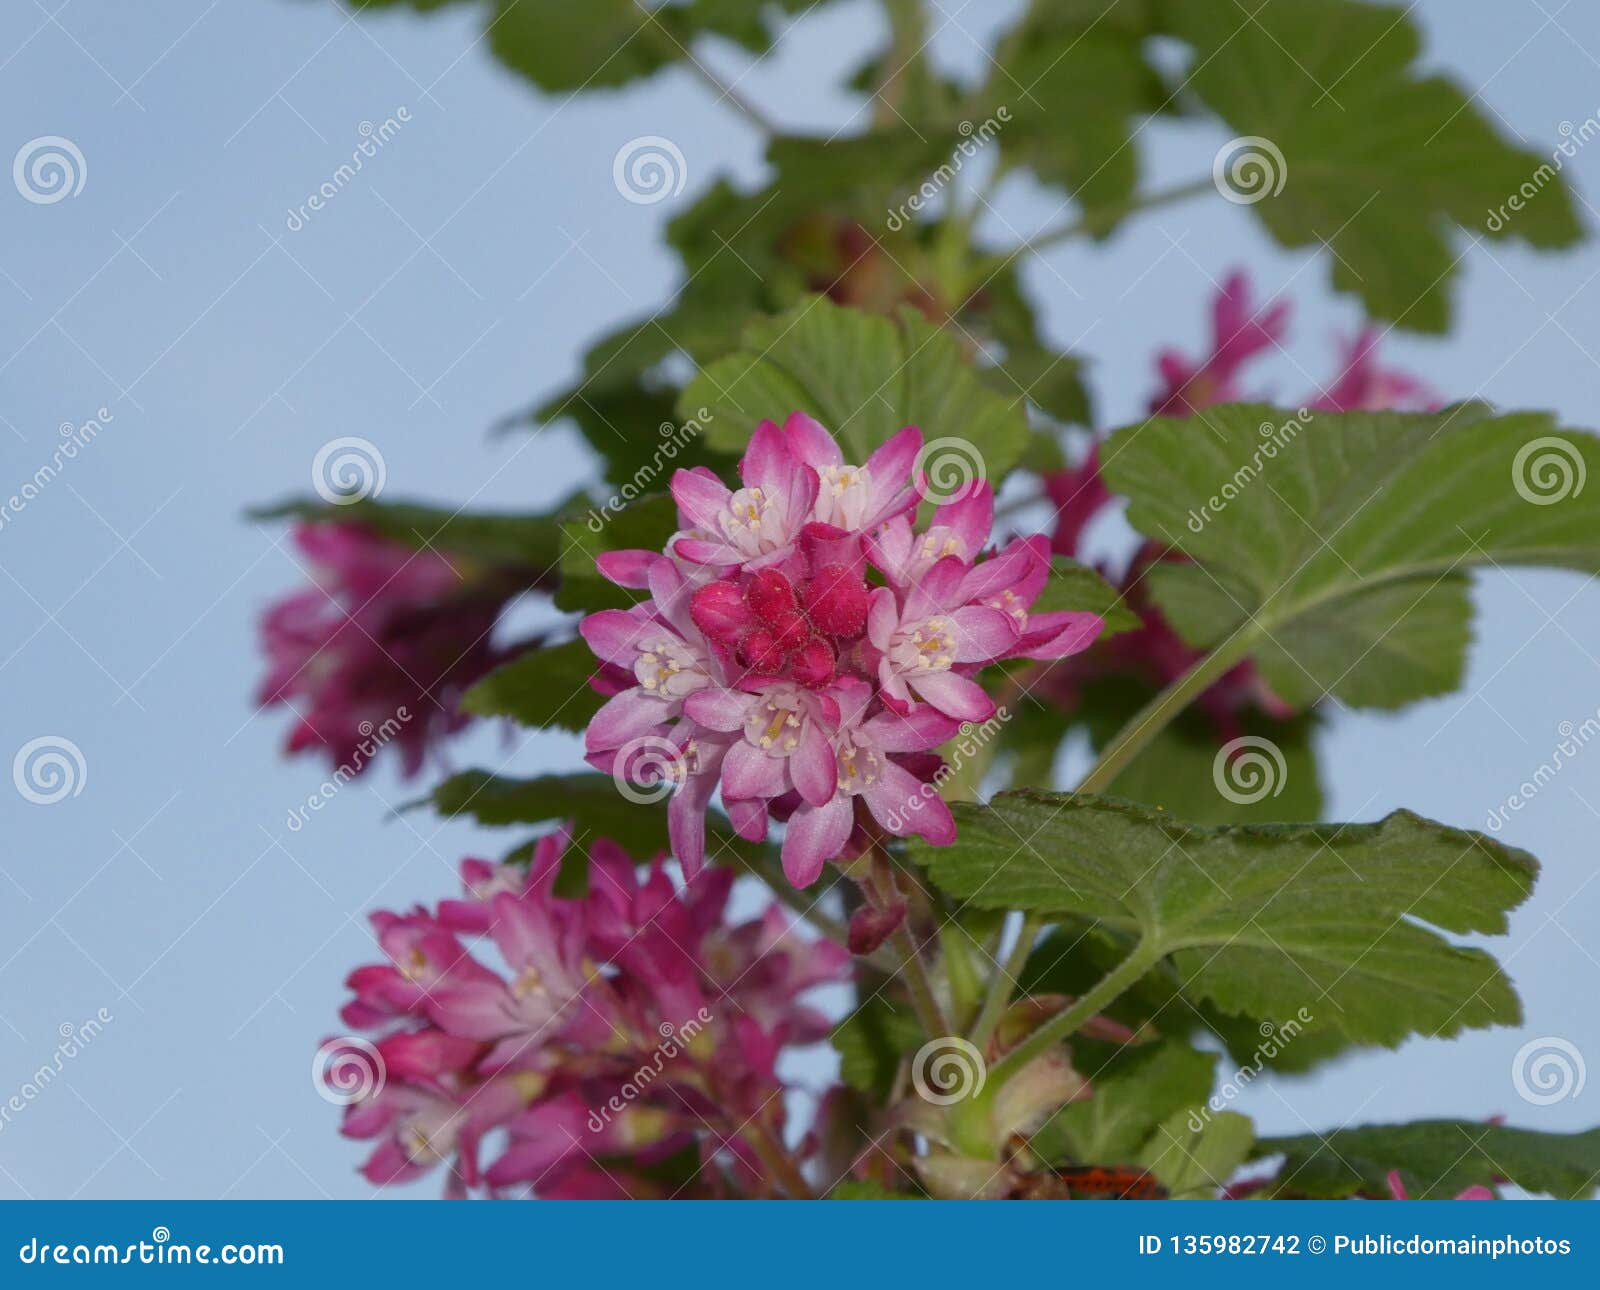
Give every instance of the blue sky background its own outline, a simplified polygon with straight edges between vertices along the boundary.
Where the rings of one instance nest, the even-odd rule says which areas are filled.
[[[308,489],[312,456],[331,437],[360,434],[381,445],[391,494],[500,507],[545,505],[583,477],[585,456],[569,432],[488,438],[494,419],[569,380],[589,338],[667,298],[676,278],[660,227],[721,172],[758,177],[761,139],[681,70],[620,93],[542,96],[491,62],[469,14],[352,19],[330,0],[23,1],[0,10],[0,161],[43,134],[70,137],[88,162],[81,195],[39,206],[0,186],[0,496],[20,487],[54,452],[60,424],[112,413],[101,436],[0,532],[0,761],[40,735],[70,738],[87,760],[83,792],[49,807],[0,791],[0,1102],[54,1054],[61,1029],[106,1011],[114,1019],[25,1110],[0,1127],[0,1196],[370,1196],[308,1071],[317,1042],[335,1031],[343,975],[373,953],[364,912],[439,897],[460,855],[504,840],[388,808],[414,792],[381,768],[291,835],[286,814],[324,779],[321,765],[281,759],[282,714],[253,714],[256,613],[301,580],[281,530],[244,521],[245,507]],[[1546,877],[1499,950],[1527,1001],[1527,1027],[1359,1059],[1309,1081],[1258,1086],[1241,1104],[1270,1132],[1436,1114],[1507,1115],[1512,1123],[1566,1130],[1600,1121],[1600,1087],[1543,1109],[1516,1097],[1510,1063],[1527,1039],[1555,1035],[1600,1062],[1599,750],[1587,751],[1504,830],[1546,861]],[[1561,721],[1580,723],[1600,706],[1600,591],[1573,574],[1480,578],[1481,619],[1465,691],[1392,717],[1338,713],[1323,742],[1332,817],[1369,819],[1399,805],[1475,827],[1554,751]],[[1264,385],[1288,401],[1330,372],[1334,337],[1358,325],[1353,304],[1330,296],[1321,259],[1274,250],[1242,212],[1212,197],[1137,218],[1104,248],[1061,247],[1027,271],[1054,337],[1089,354],[1107,425],[1139,413],[1158,344],[1200,346],[1212,284],[1236,264],[1296,301],[1292,344],[1261,367]],[[1385,351],[1451,396],[1557,409],[1572,425],[1599,425],[1600,252],[1548,256],[1466,243],[1457,332],[1446,342],[1395,335]],[[1543,0],[1472,6],[1422,0],[1430,61],[1458,73],[1506,128],[1542,154],[1600,107],[1600,11]],[[827,86],[877,39],[874,10],[844,2],[805,22],[739,86],[787,125],[833,131],[859,104]],[[612,187],[612,155],[639,134],[668,135],[688,159],[688,190],[654,207],[629,204]],[[573,738],[480,730],[456,746],[455,761],[530,772],[574,765]],[[350,186],[296,233],[285,219],[352,153],[362,121],[381,122],[404,105],[411,118]],[[1192,123],[1148,131],[1154,184],[1203,174],[1224,132]],[[937,0],[940,53],[971,66],[995,14],[975,0]],[[1058,200],[1020,184],[1007,189],[989,229],[998,245],[1047,223]],[[1600,195],[1600,144],[1568,166],[1581,191]],[[747,63],[725,48],[711,59],[737,76]]]

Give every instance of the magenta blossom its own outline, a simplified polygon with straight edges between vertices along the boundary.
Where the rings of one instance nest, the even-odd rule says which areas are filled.
[[[463,862],[464,897],[404,915],[381,913],[373,918],[387,961],[352,972],[344,1023],[369,1035],[377,1076],[345,1110],[344,1133],[376,1144],[362,1171],[375,1185],[407,1181],[443,1163],[449,1170],[448,1194],[651,1195],[650,1165],[694,1148],[703,1165],[688,1194],[713,1195],[770,1188],[765,1162],[782,1149],[785,1087],[775,1066],[783,1049],[825,1038],[833,1022],[804,998],[814,987],[846,979],[850,956],[841,946],[797,938],[790,918],[774,906],[753,921],[731,924],[725,919],[732,872],[718,869],[677,887],[657,861],[645,874],[613,843],[598,840],[590,851],[588,897],[570,900],[553,894],[567,839],[558,833],[539,842],[527,866]],[[491,1133],[496,1155],[480,1160]]]
[[[782,559],[790,552],[802,526],[809,520],[818,496],[818,473],[792,455],[779,428],[769,422],[759,426],[738,468],[743,487],[730,491],[707,467],[676,471],[671,486],[682,528],[668,543],[668,553],[695,565],[757,567]]]
[[[1152,413],[1182,416],[1214,403],[1234,401],[1240,397],[1236,381],[1241,368],[1256,355],[1281,343],[1287,329],[1288,305],[1280,302],[1262,311],[1252,308],[1250,280],[1242,271],[1234,271],[1219,289],[1212,306],[1212,351],[1197,364],[1173,349],[1163,349],[1156,361],[1164,385],[1150,403]]]
[[[790,881],[808,886],[830,859],[855,853],[875,835],[915,833],[939,845],[954,839],[953,821],[928,784],[941,763],[928,755],[967,722],[988,720],[996,707],[974,676],[984,666],[1010,658],[1057,659],[1086,649],[1103,627],[1094,613],[1030,612],[1049,576],[1049,544],[1041,536],[985,557],[993,521],[993,494],[985,481],[937,509],[924,532],[910,518],[920,497],[912,478],[923,437],[914,427],[901,430],[858,466],[847,464],[833,438],[811,418],[795,413],[783,429],[763,422],[740,467],[744,489],[732,493],[706,473],[680,472],[673,489],[688,529],[670,539],[666,553],[614,552],[599,561],[602,575],[651,597],[633,609],[592,614],[582,625],[583,638],[623,683],[585,732],[588,760],[623,783],[672,782],[678,789],[668,811],[673,850],[690,876],[704,863],[704,812],[718,790],[736,831],[751,841],[764,838],[772,819],[787,823],[781,858]]]
[[[269,667],[257,694],[261,705],[285,704],[298,717],[287,739],[288,752],[323,749],[331,765],[359,773],[390,742],[399,750],[406,775],[417,773],[430,749],[471,720],[457,708],[461,694],[503,658],[489,639],[504,606],[517,589],[515,581],[490,571],[472,569],[434,550],[417,550],[383,538],[352,522],[302,523],[293,534],[316,584],[277,603],[262,618],[260,632]]]
[[[1385,1180],[1392,1198],[1398,1200],[1406,1200],[1411,1199],[1398,1170],[1392,1170],[1387,1173]],[[1459,1200],[1494,1200],[1496,1195],[1488,1188],[1481,1185],[1474,1185],[1464,1190],[1452,1199]]]

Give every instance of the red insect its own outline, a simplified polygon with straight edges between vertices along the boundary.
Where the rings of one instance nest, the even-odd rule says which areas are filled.
[[[1151,1174],[1129,1166],[1108,1168],[1099,1167],[1063,1168],[1055,1171],[1070,1193],[1085,1198],[1139,1200],[1164,1199],[1169,1194]]]

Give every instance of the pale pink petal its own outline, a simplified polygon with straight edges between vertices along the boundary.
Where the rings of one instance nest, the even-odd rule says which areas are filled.
[[[712,532],[718,531],[721,517],[728,507],[731,497],[730,490],[713,475],[695,470],[680,469],[674,472],[670,487],[685,526]]]
[[[741,730],[754,704],[754,700],[748,695],[726,689],[708,688],[697,691],[685,700],[685,713],[698,724],[715,731],[730,732]]]
[[[1100,616],[1089,612],[1061,611],[1032,616],[1017,652],[1018,656],[1041,660],[1057,659],[1082,652],[1095,642],[1103,629],[1104,623]]]
[[[838,794],[821,806],[801,805],[788,822],[781,855],[785,875],[794,886],[801,888],[808,886],[817,879],[826,863],[837,856],[848,842],[853,824],[853,809],[848,795]]]
[[[933,845],[947,845],[955,840],[956,832],[954,820],[946,804],[937,793],[897,764],[887,763],[878,778],[863,795],[873,816],[885,829],[899,836],[918,835]],[[921,806],[911,806],[912,800],[921,801]]]
[[[790,756],[790,773],[796,787],[805,801],[814,806],[820,806],[831,798],[837,790],[838,778],[837,760],[832,746],[826,734],[814,720],[807,720],[803,725],[798,746]]]
[[[601,575],[615,584],[630,589],[642,589],[647,585],[651,566],[662,562],[663,557],[657,552],[631,549],[600,552],[596,557],[596,565]]]
[[[727,812],[731,823],[738,836],[752,842],[759,842],[765,839],[768,827],[768,812],[765,802],[758,799],[736,799],[727,802]]]
[[[965,606],[949,616],[954,626],[955,660],[961,663],[983,663],[1006,657],[1019,642],[1016,621],[1011,616],[991,608],[980,606]]]
[[[959,732],[960,723],[931,706],[922,705],[903,715],[892,712],[882,713],[860,726],[860,733],[884,753],[922,752],[936,747],[952,738]]]
[[[628,742],[648,734],[674,715],[672,704],[636,686],[614,696],[606,702],[590,721],[585,733],[585,750],[591,754],[617,749]]]
[[[819,472],[828,467],[837,467],[844,463],[842,451],[830,433],[809,415],[796,410],[786,421],[783,432],[788,449],[795,459]]]
[[[989,540],[993,524],[994,502],[993,488],[987,480],[981,480],[959,499],[941,506],[935,514],[933,523],[948,528],[961,540],[970,557],[976,555]]]
[[[867,623],[867,636],[872,645],[882,652],[888,650],[894,631],[898,627],[900,616],[893,592],[887,588],[877,588],[870,595]]]
[[[905,678],[910,687],[921,698],[949,716],[964,721],[983,721],[995,714],[994,702],[981,687],[971,680],[950,671],[930,671],[912,674]]]
[[[745,558],[744,553],[724,540],[691,536],[677,536],[668,543],[672,552],[684,560],[697,565],[726,566],[738,566]]]
[[[612,609],[599,611],[584,618],[579,626],[579,632],[597,658],[631,670],[639,655],[641,636],[651,629],[659,634],[660,628],[638,614],[626,610]]]
[[[908,591],[902,617],[906,621],[915,621],[943,612],[952,607],[978,598],[966,595],[963,581],[970,567],[958,557],[948,556],[936,561]]]
[[[729,800],[740,798],[774,798],[789,790],[791,784],[785,759],[772,756],[741,739],[730,748],[722,766],[722,785],[724,797]]]

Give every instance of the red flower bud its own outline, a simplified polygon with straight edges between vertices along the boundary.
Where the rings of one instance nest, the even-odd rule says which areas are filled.
[[[693,622],[708,639],[730,644],[736,641],[751,624],[751,615],[737,586],[733,582],[720,581],[710,583],[697,590],[691,598],[690,613]]]
[[[778,626],[779,620],[799,609],[794,589],[786,576],[779,571],[770,569],[758,572],[752,576],[745,590],[745,600],[751,612],[769,626]]]
[[[825,638],[813,636],[791,656],[790,674],[798,682],[806,686],[819,687],[827,685],[835,677],[837,656],[833,648]]]
[[[737,652],[739,660],[745,667],[762,674],[774,674],[783,667],[787,654],[770,631],[757,627],[749,632],[739,644]]]
[[[834,564],[820,568],[805,585],[803,595],[806,610],[816,628],[831,635],[850,638],[860,635],[865,629],[869,595],[864,579],[845,566]]]

